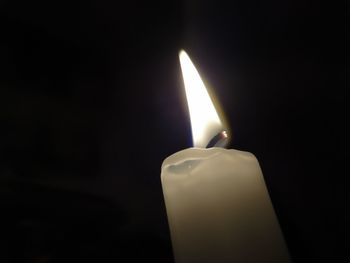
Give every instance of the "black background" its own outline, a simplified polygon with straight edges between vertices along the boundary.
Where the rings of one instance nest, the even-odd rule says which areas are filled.
[[[291,254],[295,262],[349,262],[349,229],[346,158],[347,116],[345,90],[349,85],[349,3],[342,2],[294,1],[178,1],[147,2],[89,1],[36,1],[0,1],[0,14],[0,262],[172,262],[171,246],[160,182],[160,167],[164,158],[177,151],[191,146],[190,126],[182,86],[178,60],[178,49],[183,48],[188,52],[208,85],[214,89],[233,131],[232,148],[249,151],[257,155]]]

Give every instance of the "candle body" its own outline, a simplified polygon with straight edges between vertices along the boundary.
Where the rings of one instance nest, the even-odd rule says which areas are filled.
[[[217,148],[205,149],[191,148],[176,153],[163,161],[161,177],[163,190],[175,259],[177,263],[205,263],[209,262],[228,263],[283,263],[290,262],[288,251],[267,191],[261,170],[257,160],[252,154],[246,152]]]

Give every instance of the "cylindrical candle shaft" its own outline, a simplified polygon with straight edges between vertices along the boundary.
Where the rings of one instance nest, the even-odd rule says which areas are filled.
[[[163,162],[161,177],[175,259],[177,263],[285,263],[290,262],[288,251],[268,193],[258,161],[252,154],[246,152],[217,148],[205,149],[191,148],[176,153],[169,157]]]

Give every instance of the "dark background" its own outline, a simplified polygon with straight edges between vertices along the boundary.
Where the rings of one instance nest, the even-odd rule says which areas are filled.
[[[258,158],[291,254],[295,262],[349,262],[349,208],[346,179],[349,173],[345,168],[348,115],[346,109],[345,87],[349,87],[349,3],[334,1],[323,3],[309,0],[283,1],[169,1],[120,2],[116,1],[0,1],[0,262],[172,262],[171,246],[160,182],[160,167],[164,158],[177,151],[191,146],[190,126],[182,86],[177,54],[181,47],[189,53],[205,80],[215,91],[233,131],[233,141],[229,147],[253,152]]]

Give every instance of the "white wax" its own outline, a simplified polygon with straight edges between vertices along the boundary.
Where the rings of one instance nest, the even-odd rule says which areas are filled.
[[[175,259],[176,263],[286,263],[291,261],[267,190],[261,170],[257,160],[251,153],[234,150],[230,150],[219,148],[202,149],[196,148],[191,148],[175,153],[163,161],[161,177]]]

